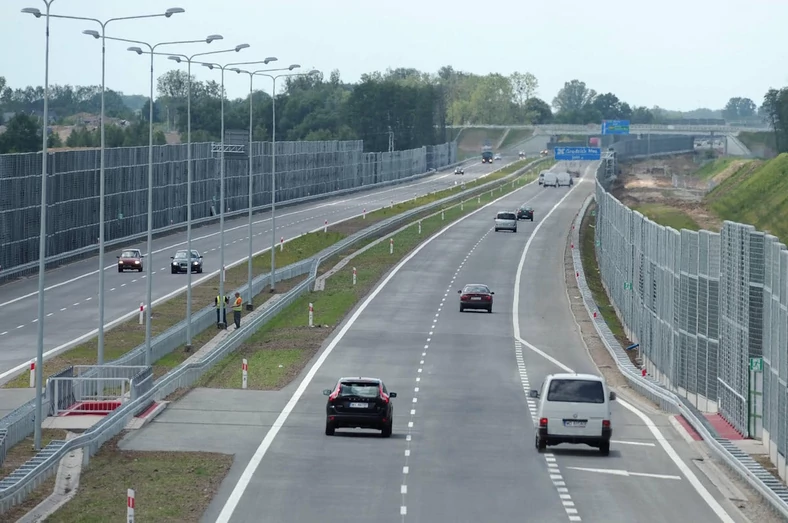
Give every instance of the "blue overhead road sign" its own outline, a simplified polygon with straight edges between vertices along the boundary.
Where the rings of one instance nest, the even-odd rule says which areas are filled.
[[[602,135],[626,135],[630,134],[630,120],[604,120],[602,123]]]
[[[558,161],[592,161],[601,159],[601,148],[585,147],[554,147],[554,159]]]

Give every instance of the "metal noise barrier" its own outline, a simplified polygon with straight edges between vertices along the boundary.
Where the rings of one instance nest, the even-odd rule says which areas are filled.
[[[592,199],[597,199],[595,248],[603,284],[630,339],[639,343],[649,376],[643,377],[600,316],[593,321],[596,331],[632,387],[667,411],[683,415],[713,450],[734,471],[739,474],[784,517],[788,519],[788,490],[729,440],[717,436],[699,410],[718,411],[745,435],[756,428],[748,421],[747,397],[750,373],[745,360],[763,354],[763,437],[778,455],[784,456],[786,433],[786,396],[784,375],[788,373],[786,325],[788,305],[788,250],[773,237],[756,231],[750,226],[726,221],[722,233],[678,231],[654,223],[626,207],[607,192],[603,184],[606,175],[603,163],[597,172],[596,194],[588,198],[576,218],[572,238],[579,245],[582,220]],[[579,289],[590,317],[598,309],[585,279],[579,248],[571,251]]]
[[[55,472],[61,459],[72,450],[84,448],[83,464],[87,464],[92,456],[96,454],[102,445],[120,433],[135,416],[154,401],[163,399],[179,389],[191,386],[219,361],[239,347],[265,324],[310,290],[314,283],[319,265],[342,251],[352,244],[375,235],[418,214],[437,208],[493,186],[498,186],[549,159],[539,158],[510,174],[497,180],[488,182],[384,220],[366,229],[362,230],[327,248],[309,260],[310,264],[309,276],[285,294],[275,303],[252,321],[242,325],[240,329],[232,331],[215,350],[198,362],[181,364],[156,381],[151,388],[132,401],[124,403],[93,426],[77,437],[57,446],[48,457],[35,465],[21,478],[0,490],[0,515],[20,503],[36,488]]]

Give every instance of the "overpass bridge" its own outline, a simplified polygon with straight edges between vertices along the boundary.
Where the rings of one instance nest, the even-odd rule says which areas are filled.
[[[755,125],[687,125],[651,124],[631,124],[630,129],[630,134],[655,134],[712,135],[730,135],[735,136],[742,132],[769,132],[773,130],[765,124]],[[522,125],[503,125],[477,124],[479,125],[455,126],[446,126],[453,129],[473,128],[492,129],[531,129],[536,134],[562,134],[585,135],[601,135],[601,124],[582,125],[564,124]]]

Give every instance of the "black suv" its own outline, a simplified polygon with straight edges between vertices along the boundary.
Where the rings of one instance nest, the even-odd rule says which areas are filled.
[[[518,209],[517,214],[517,220],[528,220],[533,221],[534,217],[534,209],[528,206],[524,205]]]
[[[203,273],[203,258],[198,251],[194,250],[191,251],[191,261],[189,259],[187,250],[179,250],[170,258],[173,260],[171,264],[171,273],[175,274],[188,271],[190,265],[192,272]]]
[[[381,430],[381,437],[390,437],[392,433],[393,421],[393,405],[391,400],[398,395],[394,392],[388,392],[383,382],[376,378],[340,378],[334,389],[325,389],[322,393],[328,397],[326,409],[326,421],[325,434],[329,436],[334,435],[336,428],[361,428]]]

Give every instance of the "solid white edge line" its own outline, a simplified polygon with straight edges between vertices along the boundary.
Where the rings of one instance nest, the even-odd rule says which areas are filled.
[[[55,356],[85,341],[90,339],[98,334],[98,327],[78,337],[60,345],[44,353],[44,359]],[[105,324],[103,329],[106,331],[134,317],[139,314],[139,308],[135,309]],[[153,301],[151,307],[154,307],[163,302],[178,296],[187,291],[187,286],[183,286]],[[1,373],[0,374],[0,380],[3,380],[29,368],[30,360]],[[203,282],[215,277],[219,274],[219,270],[216,270],[192,281],[192,287],[202,284]],[[94,270],[93,272],[85,274],[73,279],[56,284],[46,290],[68,284],[85,277],[99,272]],[[328,228],[359,217],[364,213],[359,213],[328,224]],[[233,268],[247,261],[249,256],[240,259],[225,265],[227,269]],[[31,296],[37,295],[37,291],[33,293],[17,298],[0,305],[1,307]],[[252,257],[258,256],[270,251],[271,247],[266,247],[265,249],[255,252]],[[307,232],[310,233],[315,233],[323,230],[324,226],[320,226]],[[298,235],[285,240],[285,245],[301,236],[302,235]],[[239,227],[248,227],[248,223],[247,224]],[[263,220],[253,223],[259,223],[267,220]],[[530,182],[525,186],[529,185],[534,182]],[[442,175],[441,178],[449,175]],[[422,184],[427,182],[418,182]],[[399,187],[403,189],[408,187]],[[334,204],[325,204],[329,206]],[[115,266],[109,266],[110,269]],[[196,241],[193,237],[192,241]],[[229,231],[226,228],[225,232]]]
[[[734,520],[705,487],[677,453],[651,419],[635,407],[619,397],[616,401],[623,407],[627,409],[640,418],[669,457],[689,481],[701,497],[718,517],[725,523],[736,523]],[[523,250],[516,274],[513,304],[513,322],[515,338],[534,352],[544,357],[567,372],[575,372],[570,368],[521,338],[519,323],[519,307],[521,278],[526,257],[532,241],[546,220],[581,182],[577,183],[567,193],[542,219],[532,232]]]
[[[276,216],[279,219],[326,207],[335,206],[340,204],[365,198],[376,197],[392,191],[406,189],[421,185],[438,181],[451,175],[448,173],[443,175],[432,177],[427,180],[423,180],[407,185],[384,189],[359,196],[326,203]],[[45,292],[73,283],[87,277],[97,274],[99,270],[95,270],[61,282],[57,283],[45,288]],[[0,304],[0,308],[10,305],[37,295],[39,291],[35,291],[7,301]],[[154,255],[186,244],[186,240],[151,251]],[[220,231],[192,238],[192,241],[201,241],[219,235]],[[245,228],[248,228],[248,221],[247,223],[229,228],[224,230],[225,233]],[[254,226],[271,220],[271,218],[265,218],[253,222]],[[484,173],[470,181],[483,178],[491,173]],[[114,268],[115,264],[102,268],[106,271]],[[480,164],[473,163],[468,167],[473,167]],[[321,217],[325,215],[319,215],[312,218]],[[352,217],[362,216],[361,213]],[[301,205],[308,205],[307,201]],[[236,217],[232,219],[237,219],[241,217]],[[144,256],[148,256],[147,252]]]
[[[375,288],[356,310],[343,326],[317,359],[301,382],[291,398],[276,419],[247,465],[224,505],[215,523],[228,523],[232,516],[251,480],[276,436],[283,425],[318,371],[327,358],[375,297],[381,292],[392,278],[398,273],[400,269],[435,239],[456,225],[503,199],[507,198],[534,183],[533,181],[490,202],[449,224],[424,241],[395,266],[391,271]]]

